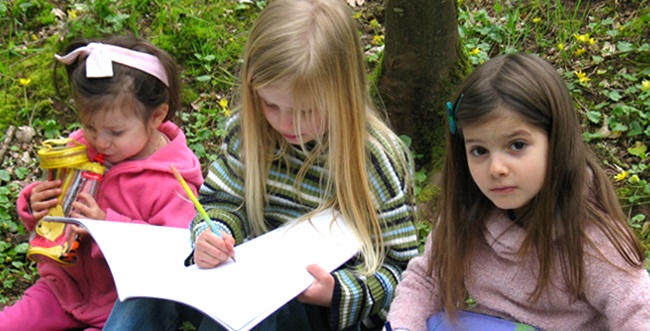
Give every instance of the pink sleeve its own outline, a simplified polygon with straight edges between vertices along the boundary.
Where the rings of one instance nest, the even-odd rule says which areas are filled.
[[[431,235],[429,235],[424,250],[425,254],[414,258],[410,261],[396,290],[396,295],[390,306],[388,316],[388,320],[394,330],[426,331],[426,320],[434,314],[439,309],[436,297],[435,282],[432,276],[427,271],[429,256],[431,249]]]
[[[625,262],[613,245],[601,232],[591,232],[592,238],[600,253],[588,248],[586,252],[586,265],[585,272],[587,276],[587,281],[585,293],[586,299],[599,311],[606,317],[611,331],[620,330],[633,331],[650,330],[650,305],[648,301],[650,297],[650,276],[644,268],[634,268]],[[605,262],[603,255],[609,260]]]
[[[148,215],[147,219],[132,218],[121,213],[112,208],[106,208],[106,220],[110,221],[175,227],[187,229],[196,212],[192,203],[184,199],[175,192],[178,192],[170,187],[169,184],[178,185],[174,177],[168,176],[163,176],[157,180],[153,180],[149,182],[160,183],[165,188],[154,188],[149,191],[154,192],[163,192],[153,199],[142,194],[127,197],[126,200],[133,200],[133,204],[141,209],[140,212],[144,214],[144,211],[151,211]],[[101,252],[98,247],[94,245],[91,253],[93,257],[101,257]],[[194,192],[197,190],[194,184],[188,183]],[[142,191],[146,193],[149,189]]]

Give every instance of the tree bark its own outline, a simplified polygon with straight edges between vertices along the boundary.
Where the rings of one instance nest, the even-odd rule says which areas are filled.
[[[416,153],[418,166],[429,166],[434,157],[433,148],[444,144],[444,131],[445,127],[444,104],[462,76],[465,57],[461,55],[457,18],[457,4],[455,0],[385,0],[385,47],[378,87],[379,92],[393,128],[398,134],[410,136],[412,143],[412,147]]]

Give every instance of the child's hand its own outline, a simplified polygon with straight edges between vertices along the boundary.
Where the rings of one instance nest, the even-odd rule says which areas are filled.
[[[327,307],[331,305],[335,282],[334,277],[324,269],[315,264],[307,266],[307,271],[315,278],[314,282],[304,291],[298,296],[298,300],[303,303],[312,304]]]
[[[29,202],[32,213],[35,219],[40,219],[47,215],[49,209],[57,205],[57,198],[61,193],[61,187],[60,189],[61,181],[59,180],[55,180],[53,181],[45,181],[38,184],[32,189]]]
[[[106,214],[104,211],[100,209],[96,201],[93,196],[87,193],[83,192],[79,193],[77,197],[80,200],[72,202],[72,209],[69,214],[70,217],[81,218],[86,218],[100,220],[105,220]]]
[[[70,224],[70,227],[71,231],[78,235],[83,236],[88,234],[88,233],[87,229],[82,226],[80,226],[76,224]]]
[[[223,232],[220,232],[223,237],[222,239],[209,229],[202,232],[199,236],[196,243],[194,251],[194,260],[198,267],[203,268],[213,268],[225,261],[230,257],[234,256],[234,252],[233,248],[235,243],[235,239],[228,234]]]

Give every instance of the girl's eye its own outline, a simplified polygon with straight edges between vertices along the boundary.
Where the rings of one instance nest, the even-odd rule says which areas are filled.
[[[116,137],[121,135],[125,132],[123,131],[115,131],[111,130],[110,133],[112,136],[116,136]]]
[[[487,154],[488,150],[484,148],[479,146],[480,147],[474,147],[469,150],[470,154],[478,157]]]
[[[277,105],[268,103],[266,100],[262,100],[263,105],[268,108],[271,109],[276,109],[278,108]]]
[[[523,150],[527,145],[525,142],[521,141],[516,141],[511,144],[511,149],[517,151]]]

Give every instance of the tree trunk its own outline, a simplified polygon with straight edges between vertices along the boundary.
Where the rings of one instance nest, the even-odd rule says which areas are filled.
[[[457,18],[457,4],[455,0],[385,0],[385,50],[378,85],[379,92],[393,128],[398,134],[410,136],[416,154],[418,167],[436,166],[430,162],[439,162],[443,154],[434,152],[444,145],[444,131],[445,127],[444,104],[463,75],[458,73],[465,72],[468,66],[461,52]]]

